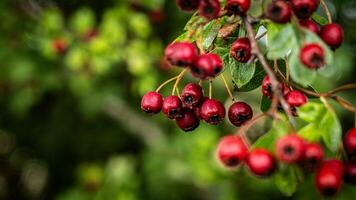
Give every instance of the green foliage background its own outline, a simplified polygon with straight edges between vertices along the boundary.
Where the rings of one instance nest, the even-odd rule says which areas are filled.
[[[139,105],[142,94],[157,87],[161,82],[177,73],[176,69],[171,69],[161,62],[164,46],[182,33],[185,24],[191,16],[178,11],[173,0],[111,0],[107,1],[83,0],[72,1],[68,0],[47,1],[39,0],[1,0],[0,5],[1,22],[0,30],[0,199],[110,200],[167,199],[205,199],[209,200],[264,199],[320,199],[313,186],[312,176],[307,176],[308,181],[300,186],[293,197],[285,197],[270,180],[257,180],[246,173],[244,169],[234,172],[224,170],[215,162],[214,151],[218,138],[235,130],[227,122],[217,127],[209,127],[203,124],[197,131],[187,134],[177,129],[174,123],[161,116],[147,117],[140,112]],[[322,92],[339,85],[356,81],[354,62],[356,49],[356,2],[349,0],[329,1],[335,18],[345,27],[346,43],[336,54],[338,76],[331,79],[319,78],[316,84]],[[247,93],[238,93],[238,97],[251,103],[257,113],[261,100],[260,89]],[[335,106],[345,131],[353,125],[353,115]],[[356,194],[356,188],[346,186],[337,199],[353,199]],[[214,95],[222,100],[227,99],[221,81],[215,81]],[[64,54],[57,54],[52,42],[60,38],[68,46]],[[252,139],[268,131],[262,124],[251,129]],[[340,94],[356,105],[356,92]],[[85,34],[96,29],[97,35],[89,40]],[[171,89],[167,88],[162,92],[168,95]],[[193,79],[188,76],[183,82]]]

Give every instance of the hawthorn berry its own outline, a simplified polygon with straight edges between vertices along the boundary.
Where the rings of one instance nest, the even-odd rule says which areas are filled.
[[[62,38],[58,38],[54,40],[52,44],[54,50],[57,55],[64,54],[66,51],[68,46],[67,45],[66,41]]]
[[[298,18],[302,19],[306,19],[310,17],[317,9],[319,4],[318,0],[290,0],[294,13],[296,14]]]
[[[262,82],[262,94],[266,97],[270,98],[270,100],[273,96],[272,84],[270,80],[269,76],[265,76]],[[284,83],[283,82],[281,86],[282,88],[282,92],[284,96],[290,92],[290,88]]]
[[[309,171],[313,171],[317,169],[320,164],[322,163],[324,156],[324,152],[321,146],[317,143],[311,143],[306,145],[304,154],[304,158],[302,163],[303,167]]]
[[[301,92],[297,90],[294,90],[285,95],[285,98],[290,107],[299,107],[307,103],[308,102],[308,98]]]
[[[312,44],[307,44],[301,49],[300,54],[300,59],[302,63],[305,66],[310,69],[318,69],[325,65],[325,54],[323,49],[320,45],[315,43],[310,43]]]
[[[182,103],[179,97],[174,95],[166,97],[163,101],[162,108],[163,113],[169,118],[172,119],[176,119],[182,117],[183,107],[182,108]]]
[[[227,11],[227,15],[229,16],[234,15],[245,15],[249,9],[251,4],[251,1],[249,0],[227,0],[226,4],[224,9]]]
[[[319,34],[320,30],[320,28],[318,24],[311,19],[302,19],[304,20],[300,20],[300,25],[305,28],[312,32],[316,33],[314,34]]]
[[[192,44],[188,42],[176,42],[171,44],[166,48],[165,53],[165,58],[170,65],[175,66],[184,67],[191,66],[194,62],[198,55],[196,47]]]
[[[152,91],[147,93],[142,97],[141,104],[141,109],[148,114],[156,114],[160,112],[162,107],[163,101],[162,95],[157,92],[154,92]]]
[[[238,127],[244,124],[251,119],[252,119],[253,115],[253,113],[252,109],[247,103],[243,102],[234,102],[230,107],[228,111],[228,115],[230,122],[234,125]]]
[[[223,104],[219,101],[214,99],[209,99],[205,101],[204,101],[200,109],[200,113],[203,120],[210,124],[215,125],[219,124],[225,117],[225,108]]]
[[[191,109],[198,106],[202,103],[203,99],[203,91],[201,87],[197,84],[193,83],[189,83],[184,87],[182,92],[181,95],[181,99],[183,103],[184,106],[190,109]]]
[[[340,160],[328,160],[323,162],[321,167],[317,171],[315,180],[316,186],[319,192],[323,195],[328,197],[333,196],[341,189],[343,176],[344,174],[344,167]]]
[[[176,3],[179,8],[183,11],[191,12],[192,11],[197,10],[200,2],[200,0],[176,0]]]
[[[247,37],[243,37],[236,40],[232,45],[230,51],[231,57],[232,55],[234,59],[239,62],[245,63],[250,60],[252,54],[251,53],[251,45],[249,40]]]
[[[194,64],[191,68],[192,74],[196,77],[201,79],[205,79],[214,78],[222,71],[223,67],[223,63],[220,57],[216,54],[212,53],[207,53],[209,54],[204,54],[199,56],[196,60]]]
[[[182,117],[176,119],[176,123],[183,131],[188,132],[195,130],[199,125],[200,123],[200,121],[196,116],[193,110],[185,109],[183,113]]]
[[[287,2],[280,0],[276,0],[278,1],[273,1],[268,7],[266,11],[266,16],[271,20],[274,22],[283,24],[289,22],[291,18],[292,14],[292,12],[290,7]]]
[[[320,36],[325,43],[329,45],[332,49],[336,49],[340,47],[343,41],[344,37],[344,33],[343,29],[339,24],[333,23],[331,24],[326,25],[321,29],[320,34]]]
[[[345,149],[351,158],[351,159],[355,159],[353,158],[356,157],[356,128],[351,128],[346,134],[344,137],[344,143]]]
[[[299,162],[303,159],[305,148],[305,141],[301,137],[296,134],[293,133],[280,138],[277,142],[276,145],[276,154],[278,159],[285,163],[290,164],[295,164]]]
[[[232,168],[237,167],[244,162],[248,154],[248,148],[247,146],[241,137],[233,135],[229,135],[224,137],[219,141],[216,152],[218,160],[226,167],[228,167]]]
[[[344,177],[344,181],[349,184],[356,185],[356,163],[348,162],[347,161],[344,165],[345,171]]]
[[[199,9],[199,14],[209,20],[212,19],[217,18],[219,15],[221,7],[220,4],[219,0],[200,0]]]
[[[247,155],[246,163],[251,173],[259,177],[267,177],[271,175],[272,175],[276,168],[276,162],[274,158],[271,153],[264,149],[260,148],[261,149],[256,149],[249,153],[248,157]]]

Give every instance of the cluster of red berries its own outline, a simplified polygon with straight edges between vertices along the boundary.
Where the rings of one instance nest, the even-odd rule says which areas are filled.
[[[275,145],[275,156],[267,150],[262,148],[257,148],[250,151],[247,144],[242,137],[235,135],[229,135],[224,137],[219,141],[216,152],[218,160],[226,167],[231,168],[235,168],[239,167],[245,163],[250,172],[254,175],[261,178],[270,177],[278,168],[277,160],[287,165],[296,165],[301,167],[306,172],[316,172],[315,181],[316,186],[319,192],[326,196],[333,196],[341,189],[343,181],[350,184],[356,184],[356,128],[354,128],[349,130],[344,139],[345,149],[349,156],[349,160],[344,162],[336,159],[324,159],[324,149],[317,143],[308,143],[301,137],[294,133],[289,134],[283,137],[279,138]]]

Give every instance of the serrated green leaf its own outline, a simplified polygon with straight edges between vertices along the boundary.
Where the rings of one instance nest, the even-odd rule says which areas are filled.
[[[334,111],[329,109],[324,116],[320,122],[319,129],[321,131],[323,140],[326,145],[328,149],[334,152],[337,152],[342,135],[342,130],[340,122],[337,116]]]
[[[284,166],[276,173],[274,177],[274,181],[276,185],[280,190],[283,193],[288,196],[289,196],[293,195],[296,191],[298,182],[297,173],[296,169],[292,166]]]
[[[260,87],[264,78],[266,74],[263,68],[262,70],[262,67],[259,67],[258,62],[252,79],[245,85],[239,88],[238,87],[238,91],[244,92],[248,92],[254,90],[259,87]]]
[[[209,48],[213,43],[218,34],[219,31],[223,24],[222,24],[220,19],[216,19],[218,20],[213,20],[206,24],[203,31],[202,40],[202,45],[205,50],[208,50]]]
[[[250,82],[251,78],[252,79],[255,72],[256,64],[255,62],[251,63],[241,63],[236,61],[230,56],[229,66],[233,82],[235,83],[238,88],[239,88],[245,85]]]

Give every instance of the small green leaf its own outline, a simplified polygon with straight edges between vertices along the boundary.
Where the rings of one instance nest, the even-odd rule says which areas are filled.
[[[298,182],[297,173],[296,169],[292,166],[284,166],[279,168],[281,169],[276,173],[274,177],[274,181],[276,185],[280,190],[283,193],[288,196],[292,196],[296,191]]]
[[[318,23],[319,24],[323,26],[327,24],[328,24],[328,20],[324,17],[320,15],[316,12],[314,12],[313,16],[312,14],[312,19]]]
[[[261,102],[260,108],[262,112],[267,112],[269,109],[271,105],[271,100],[268,98],[264,96],[263,95]]]
[[[263,148],[269,150],[271,152],[275,151],[274,150],[274,146],[276,139],[276,133],[274,129],[271,129],[270,131],[266,133],[262,136],[254,143],[252,147],[255,148]]]
[[[202,41],[202,45],[205,50],[208,50],[209,48],[213,43],[218,34],[219,31],[223,24],[222,24],[220,19],[216,19],[218,20],[213,20],[206,24],[203,30]]]
[[[316,119],[320,119],[325,112],[326,112],[325,106],[322,104],[321,103],[309,102],[298,109],[298,116],[305,121],[310,123],[315,121]]]
[[[271,24],[267,27],[268,31],[268,40],[267,47],[268,51],[267,56],[271,60],[280,58],[284,58],[287,54],[289,52],[297,46],[297,44],[293,26],[290,24],[284,26],[272,24]]]
[[[316,142],[320,140],[322,134],[319,129],[318,124],[314,123],[310,123],[298,131],[298,134],[308,141],[311,142]]]
[[[250,81],[253,77],[255,73],[256,64],[255,62],[248,64],[241,63],[236,61],[230,56],[229,66],[231,73],[232,79],[238,88],[239,88],[245,85],[250,82]]]
[[[339,147],[339,141],[341,140],[342,134],[342,129],[338,118],[334,111],[329,109],[324,116],[320,122],[319,129],[320,132],[321,130],[323,140],[326,145],[331,151],[336,152],[338,152],[337,151]]]
[[[245,85],[239,88],[238,87],[238,91],[244,92],[248,92],[254,90],[259,87],[260,87],[264,78],[266,74],[264,70],[259,65],[259,63],[258,62],[252,79]]]

